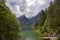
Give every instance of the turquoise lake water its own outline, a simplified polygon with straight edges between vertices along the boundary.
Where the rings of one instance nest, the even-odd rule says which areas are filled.
[[[36,34],[35,34],[34,30],[29,30],[31,29],[27,30],[26,29],[21,31],[23,32],[21,33],[24,33],[23,37],[24,35],[23,39],[24,37],[24,40],[37,40]]]

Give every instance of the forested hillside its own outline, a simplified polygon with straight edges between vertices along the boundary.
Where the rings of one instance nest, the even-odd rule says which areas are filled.
[[[18,20],[15,15],[11,12],[7,5],[6,6],[5,0],[0,0],[0,40],[18,40],[19,39],[20,40],[21,36],[20,35],[20,24]]]
[[[42,14],[40,16],[40,20],[39,18],[38,23],[36,27],[36,33],[38,37],[42,36],[43,37],[58,37],[59,34],[60,36],[60,0],[54,0],[54,2],[50,2],[50,6],[45,10],[43,10],[39,13]],[[59,39],[60,39],[60,38],[59,37]],[[40,39],[39,38],[39,40],[40,40]]]

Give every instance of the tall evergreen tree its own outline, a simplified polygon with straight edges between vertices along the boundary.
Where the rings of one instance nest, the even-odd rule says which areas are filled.
[[[49,9],[48,9],[47,18],[49,23],[48,24],[49,24],[49,26],[50,26],[53,32],[55,32],[57,36],[58,35],[58,40],[60,40],[60,0],[54,0],[54,4],[53,5],[50,5]],[[51,3],[52,4],[52,3]]]
[[[38,21],[35,29],[36,29],[36,33],[38,38],[38,40],[42,40],[42,35],[43,29],[42,31],[44,23],[46,19],[46,11],[42,10],[40,13],[40,17]]]
[[[56,21],[55,24],[56,22],[55,26],[55,30],[56,30],[58,31],[56,32],[60,34],[60,0],[55,0],[54,9],[54,14],[56,19],[54,20]],[[53,28],[54,28],[54,27],[53,26]]]
[[[59,22],[60,19],[60,15],[59,17],[60,13],[60,7],[59,9],[60,5],[59,0],[55,0],[54,4],[52,5],[50,5],[47,15],[47,19],[49,20],[49,23],[54,32],[58,32],[58,31],[60,27],[60,22],[59,24],[60,20]]]
[[[50,27],[49,28],[49,29],[53,26],[51,25],[56,25],[54,24],[55,20],[53,16],[54,15],[53,11],[54,13],[54,6],[52,2],[51,2],[49,7],[47,11],[47,20],[45,24],[46,27]],[[48,26],[46,26],[46,25],[47,25]],[[53,30],[52,29],[52,31],[53,31]]]
[[[40,13],[40,17],[38,22],[39,26],[43,26],[44,22],[46,18],[46,14],[44,10],[43,9]]]
[[[20,24],[18,20],[14,14],[12,14],[12,13],[5,3],[5,0],[0,0],[0,40],[20,40]]]
[[[60,15],[59,17],[60,13],[60,0],[54,0],[54,4],[53,2],[51,2],[49,7],[47,11],[43,13],[46,13],[46,20],[44,22],[43,19],[45,15],[41,17],[41,16],[40,14],[40,18],[38,22],[38,30],[41,30],[38,32],[44,32],[44,31],[49,33],[51,30],[53,33],[57,33],[57,35],[60,35]],[[41,20],[41,21],[40,22],[40,20]],[[60,37],[59,36],[59,38],[60,38]]]

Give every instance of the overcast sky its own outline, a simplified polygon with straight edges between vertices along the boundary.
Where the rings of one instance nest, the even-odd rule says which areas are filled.
[[[17,17],[19,17],[23,15],[24,15],[28,18],[30,18],[36,16],[40,11],[41,10],[47,7],[48,7],[49,4],[51,0],[6,0],[6,4],[10,7],[11,11],[16,14]]]

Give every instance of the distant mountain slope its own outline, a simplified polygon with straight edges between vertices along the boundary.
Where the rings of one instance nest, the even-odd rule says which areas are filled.
[[[20,17],[17,18],[20,20],[22,26],[34,25],[35,25],[37,20],[39,19],[40,13],[34,17],[33,17],[29,19],[25,17],[27,16],[24,15]]]
[[[22,26],[23,25],[28,25],[29,24],[29,20],[25,17],[25,15],[22,16],[17,18],[20,20]]]

